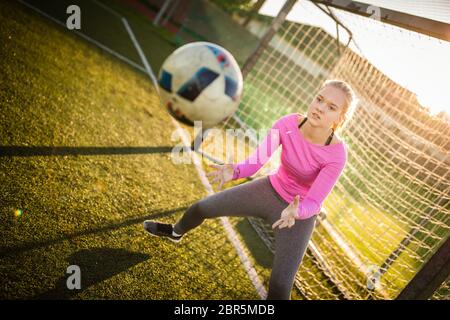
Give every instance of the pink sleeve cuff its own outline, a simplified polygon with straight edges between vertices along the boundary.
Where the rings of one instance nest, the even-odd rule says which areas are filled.
[[[320,213],[321,208],[322,207],[317,204],[317,202],[312,199],[308,198],[303,199],[305,200],[299,202],[299,205],[297,214],[295,218],[298,220],[304,220],[309,218]]]

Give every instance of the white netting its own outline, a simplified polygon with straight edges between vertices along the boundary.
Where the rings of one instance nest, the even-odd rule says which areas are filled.
[[[434,293],[430,299],[433,300],[450,300],[450,275]]]
[[[300,23],[286,22],[246,78],[243,101],[235,119],[231,119],[224,127],[239,127],[243,124],[256,130],[269,127],[274,120],[287,113],[296,112],[305,113],[319,87],[325,79],[340,78],[348,82],[358,95],[359,104],[353,118],[347,127],[338,133],[346,142],[349,148],[348,163],[338,183],[324,204],[325,211],[317,226],[307,253],[297,276],[296,285],[308,299],[394,299],[449,235],[449,177],[450,123],[444,114],[433,115],[420,105],[415,94],[406,88],[413,85],[406,81],[403,86],[374,66],[368,59],[372,51],[377,49],[398,65],[399,70],[407,70],[413,76],[427,76],[426,69],[430,65],[448,68],[444,55],[433,56],[433,62],[425,51],[450,52],[450,43],[385,24],[375,20],[332,9],[336,18],[352,32],[353,38],[350,48],[338,43],[334,37],[319,27]],[[260,220],[250,220],[270,249],[273,241],[271,231]],[[357,44],[363,42],[368,30],[378,30],[372,41],[371,50],[366,52]],[[202,146],[202,150],[224,160],[226,155],[210,148],[213,140],[211,134]],[[300,1],[293,10],[302,10],[305,16],[316,14],[310,10],[319,10],[306,1]],[[279,150],[258,174],[265,174],[279,166]],[[241,151],[255,148],[254,142],[249,149],[241,141],[237,148],[240,152],[234,161],[241,161],[250,154]],[[411,54],[422,55],[422,59],[412,61],[400,53],[406,47]],[[262,24],[254,21],[247,27],[255,34],[261,34]],[[443,85],[429,73],[428,83],[439,88]],[[346,43],[345,29],[340,28],[340,38]]]

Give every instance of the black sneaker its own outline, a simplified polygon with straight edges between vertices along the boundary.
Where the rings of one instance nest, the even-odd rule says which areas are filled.
[[[151,235],[153,236],[166,237],[170,240],[174,242],[180,242],[183,236],[184,235],[178,236],[174,236],[172,232],[173,230],[173,225],[171,224],[167,224],[149,220],[145,220],[143,226],[144,224],[144,229]]]

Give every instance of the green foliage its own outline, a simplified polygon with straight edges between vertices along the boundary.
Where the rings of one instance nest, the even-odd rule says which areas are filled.
[[[224,10],[231,14],[231,13],[235,13],[237,12],[242,13],[249,12],[252,8],[254,4],[254,0],[209,0],[214,3]]]

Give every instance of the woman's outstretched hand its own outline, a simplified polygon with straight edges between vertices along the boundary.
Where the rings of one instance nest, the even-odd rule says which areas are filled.
[[[272,226],[272,229],[275,229],[278,225],[279,229],[281,229],[285,227],[291,228],[295,223],[295,216],[297,215],[299,203],[299,195],[297,195],[291,203],[283,210],[281,214],[281,218],[275,222]]]
[[[216,171],[213,171],[206,174],[206,176],[213,176],[215,177],[211,180],[211,184],[217,181],[219,182],[218,190],[219,192],[222,188],[223,184],[227,182],[232,180],[234,172],[233,164],[229,163],[232,161],[232,157],[230,157],[228,163],[226,164],[221,165],[215,164],[210,164],[207,166],[217,169]]]

